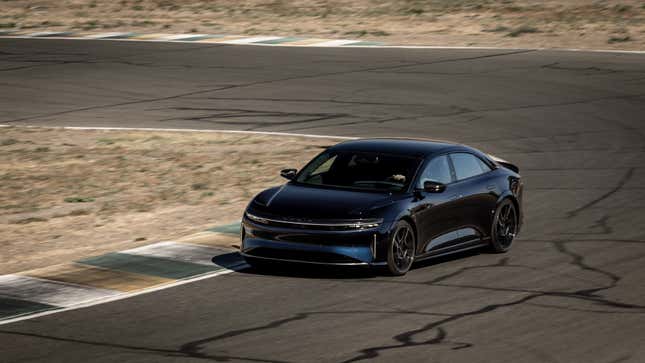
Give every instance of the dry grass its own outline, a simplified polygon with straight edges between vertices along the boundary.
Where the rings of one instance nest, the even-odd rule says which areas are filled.
[[[126,132],[12,128],[1,128],[0,133],[0,245],[0,275],[18,271],[174,238],[240,219],[243,209],[253,195],[266,187],[283,183],[278,170],[288,167],[300,167],[323,147],[337,142],[333,140],[212,133]]]
[[[288,35],[335,38],[349,37],[405,44],[547,47],[645,49],[645,2],[641,0],[439,0],[357,0],[353,1],[329,0],[243,0],[237,1],[209,0],[0,0],[0,28],[94,31],[181,32]]]

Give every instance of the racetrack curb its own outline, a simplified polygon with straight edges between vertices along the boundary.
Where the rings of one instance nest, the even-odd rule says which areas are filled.
[[[182,42],[239,45],[243,44],[273,46],[325,47],[352,46],[377,46],[384,44],[380,42],[355,40],[349,39],[334,39],[295,37],[272,36],[252,36],[217,34],[200,34],[194,33],[178,34],[156,33],[141,34],[137,33],[127,32],[89,33],[40,31],[42,32],[0,32],[0,36],[12,38],[68,39],[101,40],[122,40],[156,42]]]
[[[247,266],[235,248],[239,243],[239,222],[217,226],[205,231],[190,235],[174,240],[155,243],[136,248],[108,253],[71,262],[0,276],[0,325],[41,316],[122,299],[236,271]]]
[[[280,46],[299,47],[314,47],[371,48],[414,49],[441,49],[506,50],[545,50],[575,52],[610,53],[623,54],[645,54],[645,50],[582,49],[578,48],[554,48],[534,47],[528,48],[481,46],[453,46],[431,45],[412,45],[388,44],[381,42],[350,39],[313,38],[289,36],[251,36],[220,34],[209,34],[187,33],[180,34],[119,32],[97,33],[58,31],[25,32],[21,31],[0,31],[0,39],[52,39],[75,40],[101,40],[188,43],[198,43],[232,45]]]

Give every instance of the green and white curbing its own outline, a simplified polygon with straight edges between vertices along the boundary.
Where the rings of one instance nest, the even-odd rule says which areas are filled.
[[[116,300],[143,293],[170,287],[178,284],[231,272],[246,266],[245,262],[233,246],[239,245],[239,223],[219,226],[206,231],[172,241],[166,241],[122,251],[108,253],[67,263],[6,275],[0,275],[0,324],[11,322],[45,314]]]
[[[319,47],[359,46],[379,46],[384,44],[379,42],[344,39],[331,39],[296,37],[290,36],[286,37],[276,36],[250,36],[215,34],[199,34],[195,33],[177,34],[152,33],[144,34],[126,32],[90,33],[62,31],[44,31],[34,32],[12,31],[2,31],[0,36],[8,37],[29,38],[58,38],[62,39],[113,40],[154,41],[179,42],[210,43],[233,44],[243,44],[273,46],[296,46]]]

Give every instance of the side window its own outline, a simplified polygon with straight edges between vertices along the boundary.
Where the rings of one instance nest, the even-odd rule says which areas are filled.
[[[457,180],[461,180],[481,174],[490,170],[490,168],[486,165],[478,158],[472,154],[464,153],[455,153],[450,155],[453,165],[455,169]]]
[[[482,160],[480,158],[476,158],[479,163],[483,173],[484,173],[488,172],[492,170],[492,168]]]
[[[337,156],[336,155],[330,158],[315,169],[311,174],[311,176],[313,176],[327,172],[328,172],[331,166],[334,162],[335,161]]]
[[[423,171],[419,180],[418,188],[423,188],[423,183],[428,180],[442,183],[447,184],[452,181],[450,168],[447,156],[443,155],[432,159]]]

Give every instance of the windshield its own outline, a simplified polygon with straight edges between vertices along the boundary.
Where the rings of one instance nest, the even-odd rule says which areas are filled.
[[[346,152],[324,152],[311,161],[300,173],[295,182],[304,184],[359,189],[397,192],[406,190],[412,180],[421,160],[411,157],[378,153],[358,152],[344,151]]]

